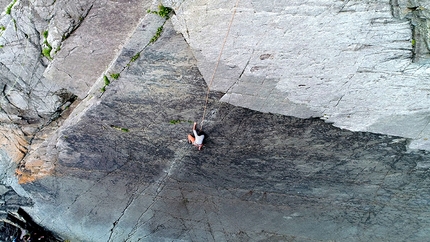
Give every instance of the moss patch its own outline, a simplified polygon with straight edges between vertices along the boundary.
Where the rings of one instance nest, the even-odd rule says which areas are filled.
[[[121,73],[113,73],[109,75],[111,76],[110,77],[116,80],[119,78],[120,74]]]
[[[50,54],[52,50],[52,46],[48,43],[47,39],[48,35],[48,30],[47,30],[43,32],[43,36],[44,40],[43,45],[45,46],[42,48],[42,52],[43,56],[44,56],[50,60],[52,60],[53,59]]]
[[[151,38],[150,43],[153,43],[158,40],[159,36],[160,37],[163,30],[163,26],[160,26],[157,30],[156,34]]]
[[[183,120],[177,119],[175,120],[170,120],[169,123],[172,124],[179,124],[185,122],[189,123],[193,123],[193,121],[187,120]]]
[[[131,58],[130,62],[135,62],[140,56],[140,52],[136,54]]]
[[[106,75],[104,75],[103,77],[104,83],[104,85],[100,90],[103,94],[106,90],[106,88],[109,84],[110,86],[110,81]]]
[[[161,17],[166,18],[164,19],[169,19],[170,15],[170,14],[173,10],[172,8],[166,7],[162,5],[159,5],[158,7],[158,11],[151,10],[147,10],[147,13],[150,13],[158,15]]]
[[[111,127],[117,130],[124,132],[129,132],[129,129],[127,128],[117,126],[113,125],[111,125]]]

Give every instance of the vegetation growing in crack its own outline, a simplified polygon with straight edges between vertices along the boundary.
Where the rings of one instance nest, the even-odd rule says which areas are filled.
[[[149,13],[156,14],[163,18],[167,19],[165,20],[169,19],[171,11],[172,13],[173,11],[173,9],[168,7],[162,6],[164,5],[159,5],[158,8],[159,11],[149,10],[146,11]],[[159,36],[160,37],[163,30],[163,26],[160,26],[157,30],[156,34],[153,36],[149,42],[149,44],[153,43],[158,40]]]
[[[160,26],[157,30],[156,34],[152,37],[149,43],[153,43],[158,40],[159,36],[160,37],[163,30],[163,26]]]
[[[140,53],[141,52],[137,53],[132,57],[130,61],[133,62],[134,62],[140,57]]]
[[[173,9],[159,5],[158,7],[158,11],[154,11],[148,10],[148,13],[151,13],[156,14],[165,19],[165,20],[169,19],[169,16]],[[161,35],[163,30],[163,26],[166,21],[164,21],[163,25],[159,27],[158,28],[155,34],[146,46],[158,40],[158,39]],[[124,68],[128,67],[134,62],[138,60],[142,51],[138,51],[134,56],[132,56],[129,62]],[[105,85],[99,90],[103,93],[106,91],[106,87],[108,86],[110,82],[108,78],[104,76],[105,81]],[[120,74],[121,73],[113,73],[109,75],[111,78],[115,80],[119,78]],[[65,38],[65,36],[62,37]]]
[[[110,77],[116,80],[119,78],[120,74],[121,73],[113,73],[109,75],[111,76]]]
[[[394,4],[398,1],[391,1],[391,11],[394,18],[399,19],[406,19],[410,21],[412,32],[411,40],[412,56],[412,62],[419,62],[423,61],[427,63],[429,59],[430,55],[430,30],[428,26],[428,22],[430,10],[422,6],[418,5],[417,1],[408,1],[408,4],[405,6],[399,6],[398,4]]]
[[[101,89],[100,91],[103,93],[106,91],[106,88],[109,84],[110,86],[110,81],[106,75],[105,74],[103,78],[104,80],[104,85]]]
[[[158,15],[161,17],[165,18],[166,20],[169,19],[170,15],[170,14],[173,10],[172,8],[166,7],[162,5],[159,5],[158,8],[159,11],[149,10],[147,10],[147,13],[150,13]]]
[[[11,13],[12,8],[15,4],[17,1],[18,0],[14,0],[6,7],[5,12],[6,14],[10,15]]]
[[[193,121],[187,120],[183,120],[178,119],[174,120],[170,120],[169,123],[172,124],[179,124],[184,122],[193,123]]]
[[[117,126],[113,125],[111,125],[111,127],[120,131],[125,132],[129,132],[129,129],[127,128]]]
[[[128,66],[132,65],[130,64],[136,61],[140,56],[140,52],[137,53],[131,58],[129,63],[126,65]]]
[[[52,49],[52,46],[48,43],[47,39],[48,35],[48,31],[47,30],[43,32],[44,41],[43,44],[44,46],[42,50],[42,54],[47,58],[50,60],[52,60],[52,58],[50,54]]]

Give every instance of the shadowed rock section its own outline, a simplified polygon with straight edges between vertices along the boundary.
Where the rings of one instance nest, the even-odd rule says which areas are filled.
[[[0,241],[10,242],[11,241],[22,241],[23,236],[28,236],[34,241],[38,241],[39,238],[44,240],[39,241],[54,242],[64,241],[51,232],[46,230],[35,223],[32,219],[22,208],[24,206],[33,206],[31,199],[27,197],[21,196],[15,192],[13,188],[4,184],[5,180],[1,180],[0,183]]]
[[[406,139],[342,130],[316,119],[300,119],[273,114],[266,114],[218,102],[221,93],[211,93],[204,130],[209,136],[202,152],[186,143],[186,134],[191,132],[191,121],[198,120],[203,108],[206,86],[198,70],[192,53],[182,36],[174,32],[168,21],[160,39],[140,52],[140,57],[121,72],[121,76],[110,84],[102,95],[95,92],[81,103],[69,117],[73,122],[66,121],[54,141],[58,157],[54,174],[23,186],[34,198],[35,205],[26,209],[38,222],[72,240],[97,241],[149,241],[172,240],[199,241],[269,241],[273,240],[302,241],[338,240],[343,241],[406,240],[419,242],[429,235],[429,154],[425,152],[409,152],[405,151]],[[184,120],[178,123],[171,120]]]

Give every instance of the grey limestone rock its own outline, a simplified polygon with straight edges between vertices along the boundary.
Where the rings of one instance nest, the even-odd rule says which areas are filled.
[[[39,223],[71,240],[90,241],[330,241],[421,241],[429,235],[428,184],[429,153],[425,152],[406,151],[406,139],[361,132],[353,132],[336,128],[318,119],[303,119],[259,112],[219,102],[222,93],[211,92],[202,129],[207,133],[205,148],[201,151],[186,143],[186,134],[191,132],[192,121],[199,121],[204,104],[207,87],[197,67],[197,62],[182,35],[175,33],[170,22],[144,21],[146,30],[139,30],[136,37],[144,42],[154,33],[154,26],[164,25],[162,36],[156,42],[139,50],[139,57],[122,70],[119,78],[111,81],[103,93],[94,87],[92,96],[83,100],[61,127],[53,141],[57,154],[55,173],[22,186],[32,195],[35,205],[26,209]],[[125,45],[125,50],[111,68],[118,68],[136,53],[134,47]]]
[[[425,148],[428,125],[428,66],[425,62],[426,54],[423,22],[414,23],[415,17],[427,16],[425,1],[266,1],[242,0],[235,9],[232,1],[160,1],[175,10],[170,20],[145,10],[157,11],[158,1],[91,1],[17,1],[10,14],[2,13],[0,42],[1,116],[3,124],[0,154],[0,203],[14,205],[0,211],[11,211],[20,206],[39,224],[72,241],[402,241],[425,241],[430,234],[429,185],[430,154],[426,151],[408,150],[409,138],[414,140],[411,147]],[[194,121],[201,123],[207,137],[202,152],[186,142],[186,137]],[[236,11],[215,78],[211,78],[234,11]],[[378,132],[397,136],[381,135],[363,131]],[[12,200],[3,199],[9,193]],[[51,50],[42,54],[50,46]]]
[[[57,109],[73,95],[65,89],[60,87],[53,81],[47,79],[43,76],[48,59],[52,58],[49,49],[53,47],[49,43],[49,20],[55,21],[56,17],[55,6],[58,8],[59,3],[39,1],[12,1],[8,8],[10,13],[3,12],[0,22],[1,31],[0,32],[0,60],[2,97],[0,101],[2,108],[2,122],[16,123],[21,125],[32,124],[37,128],[48,122]],[[27,135],[32,135],[34,130]],[[41,54],[44,52],[47,57]],[[66,8],[63,2],[62,6]]]
[[[355,131],[367,131],[412,138],[411,148],[424,149],[430,145],[428,123],[421,118],[429,114],[429,102],[427,88],[429,79],[428,44],[428,1],[256,1],[252,0],[230,1],[179,1],[165,0],[165,4],[174,7],[176,15],[172,18],[176,29],[182,33],[192,49],[204,78],[212,84],[211,89],[226,93],[221,100],[236,105],[264,112],[278,113],[302,118],[319,117],[336,126]],[[212,83],[212,78],[218,57],[222,51],[220,61]]]
[[[140,20],[150,6],[151,1],[145,0],[121,1],[106,1],[93,1],[90,11],[84,17],[88,19],[81,24],[78,29],[66,32],[68,39],[62,44],[61,49],[57,54],[44,73],[45,77],[56,82],[60,86],[71,91],[80,98],[84,98],[93,85],[95,80],[102,74],[122,49],[123,45],[134,31]],[[62,29],[64,24],[51,22],[53,29]],[[65,20],[59,17],[59,22]],[[87,4],[89,1],[82,1]],[[65,31],[58,30],[60,33]]]

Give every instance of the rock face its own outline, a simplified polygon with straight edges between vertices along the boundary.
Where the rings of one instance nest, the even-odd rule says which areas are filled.
[[[400,2],[307,2],[303,3],[242,1],[238,5],[215,78],[211,76],[234,10],[232,2],[200,1],[162,1],[175,10],[166,18],[158,4],[145,1],[115,2],[82,1],[70,3],[55,1],[51,3],[19,1],[13,5],[11,14],[3,14],[2,23],[9,23],[1,39],[6,44],[0,51],[5,72],[1,72],[4,89],[2,102],[4,129],[1,153],[2,194],[13,194],[22,208],[38,223],[62,238],[72,241],[402,241],[424,241],[430,235],[429,184],[430,154],[425,151],[407,150],[408,138],[422,126],[411,124],[412,113],[425,124],[425,100],[420,99],[426,79],[425,45],[410,42],[412,34],[425,40],[419,31],[410,32],[408,19],[414,20],[415,9],[409,15],[399,10],[411,7]],[[409,123],[407,131],[402,122],[396,132],[405,132],[401,137],[343,130],[316,118],[301,119],[283,114],[301,117],[321,116],[339,126],[350,124],[353,130],[368,130],[379,125],[390,133],[400,120]],[[192,122],[201,120],[206,134],[206,145],[201,152],[186,142],[186,135],[191,132]],[[386,120],[387,114],[407,106],[392,123]],[[23,60],[33,64],[21,72],[17,69]],[[399,101],[378,98],[396,94]],[[314,97],[320,98],[320,105],[328,112],[321,112]],[[3,207],[5,215],[18,206]],[[393,84],[384,86],[382,75]],[[406,77],[412,78],[409,83],[398,84]],[[417,98],[405,100],[413,92]],[[50,45],[49,54],[41,52]],[[111,19],[112,29],[105,23]],[[346,77],[342,86],[337,82]],[[292,38],[291,33],[303,33]],[[414,103],[416,112],[410,112]]]
[[[226,93],[221,100],[238,106],[250,108],[258,111],[284,114],[303,118],[320,117],[338,127],[356,131],[367,131],[412,138],[411,148],[428,149],[430,133],[428,128],[429,102],[427,87],[429,83],[428,27],[429,1],[259,1],[255,0],[227,1],[167,1],[163,2],[175,9],[176,14],[173,18],[177,30],[182,32],[197,59],[199,68],[206,80],[211,80],[219,54],[225,41],[225,47],[220,58],[219,66],[213,80],[212,89]]]
[[[89,89],[93,86],[94,82],[112,61],[136,27],[145,10],[150,8],[150,1],[136,0],[131,1],[82,1],[85,2],[91,2],[91,10],[85,17],[90,21],[83,21],[76,30],[71,33],[67,40],[62,44],[61,49],[47,68],[44,75],[50,80],[54,80],[61,87],[71,91],[80,98],[84,98],[87,94]]]
[[[167,21],[161,38],[141,51],[138,59],[121,72],[119,78],[111,82],[102,96],[98,90],[82,102],[86,111],[75,117],[71,114],[54,140],[58,158],[54,174],[24,186],[32,195],[36,204],[26,210],[45,226],[72,240],[97,241],[161,241],[165,240],[202,241],[332,240],[403,240],[420,241],[428,236],[428,177],[429,157],[427,153],[405,152],[406,139],[341,130],[315,119],[304,120],[272,114],[266,114],[217,102],[219,94],[211,94],[204,129],[208,135],[205,148],[200,152],[186,142],[185,137],[191,126],[188,120],[198,120],[204,102],[205,84],[198,70],[191,51],[181,35],[175,33]],[[148,30],[155,21],[149,16],[144,29],[133,36],[145,43]],[[133,57],[136,52],[124,51],[111,71]],[[44,197],[36,198],[42,192]]]
[[[11,187],[0,184],[0,202],[1,206],[0,211],[0,221],[2,222],[2,226],[0,226],[0,241],[23,241],[18,239],[28,235],[34,241],[44,241],[55,242],[62,241],[62,239],[47,231],[35,223],[21,207],[24,206],[31,206],[32,204],[31,199],[18,195]]]

